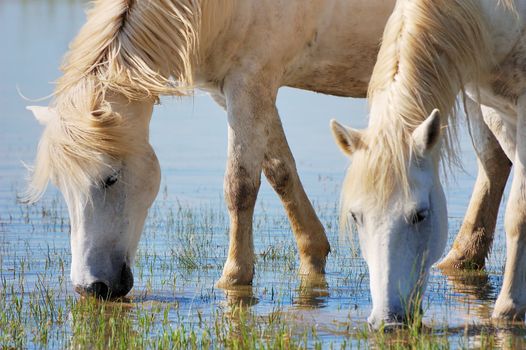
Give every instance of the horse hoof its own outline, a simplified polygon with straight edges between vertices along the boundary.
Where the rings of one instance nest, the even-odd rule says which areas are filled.
[[[444,259],[437,264],[437,267],[443,271],[462,270],[479,270],[484,268],[485,262],[484,260],[480,261],[474,259],[470,259],[463,256],[451,250]]]
[[[311,257],[307,259],[301,259],[300,263],[299,272],[300,275],[317,276],[324,275],[325,273],[326,257],[315,259]]]
[[[512,301],[501,301],[497,299],[494,310],[492,314],[491,319],[493,323],[510,323],[519,322],[523,323],[525,319],[525,312],[524,308],[520,308]]]
[[[240,286],[251,286],[252,284],[252,277],[248,278],[240,278],[232,276],[224,275],[216,282],[216,288],[225,289],[229,289],[233,287]]]

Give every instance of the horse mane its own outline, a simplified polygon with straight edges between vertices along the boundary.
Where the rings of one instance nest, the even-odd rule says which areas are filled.
[[[96,0],[87,14],[87,22],[71,44],[62,66],[63,76],[58,80],[57,93],[76,86],[77,82],[87,76],[95,76],[100,84],[99,89],[118,92],[132,100],[164,94],[169,95],[179,95],[192,84],[192,68],[194,53],[198,43],[198,33],[201,17],[200,0],[168,0],[152,1],[130,0]]]
[[[448,126],[441,150],[435,160],[443,159],[450,165],[458,161],[456,154],[456,97],[459,91],[464,91],[464,83],[477,81],[481,70],[492,62],[489,37],[477,0],[400,0],[386,26],[381,47],[368,90],[370,104],[371,120],[364,137],[365,144],[370,145],[352,163],[346,179],[342,200],[342,223],[347,222],[345,216],[348,211],[346,204],[351,195],[355,198],[362,193],[373,194],[376,205],[386,205],[393,192],[400,190],[409,201],[410,188],[408,173],[411,158],[415,156],[412,143],[412,133],[429,115],[435,107],[441,111],[443,129]],[[513,0],[502,0],[504,6],[512,8]]]
[[[99,181],[100,167],[107,167],[108,159],[121,157],[133,151],[133,139],[128,136],[126,119],[114,112],[106,97],[113,95],[120,96],[131,101],[156,101],[160,95],[185,95],[192,92],[194,66],[199,60],[200,50],[208,44],[212,24],[218,24],[218,18],[226,18],[234,0],[217,1],[213,0],[95,0],[87,13],[87,21],[73,41],[61,67],[64,75],[58,80],[51,105],[56,115],[47,125],[39,145],[37,156],[27,192],[23,198],[30,203],[38,200],[45,190],[50,178],[62,173],[67,175],[69,185],[79,187]]]

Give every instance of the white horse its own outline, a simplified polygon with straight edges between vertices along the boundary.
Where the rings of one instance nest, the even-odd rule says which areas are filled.
[[[28,199],[37,200],[50,180],[59,187],[67,203],[71,219],[72,281],[78,293],[118,297],[127,293],[132,287],[133,279],[131,269],[147,211],[159,190],[159,165],[148,140],[148,127],[153,107],[160,95],[186,95],[195,87],[209,91],[215,100],[227,110],[229,146],[225,180],[225,195],[230,216],[230,243],[228,257],[218,286],[226,287],[237,284],[250,284],[253,277],[252,217],[262,170],[280,197],[289,217],[297,241],[301,262],[300,273],[311,274],[323,272],[329,245],[322,227],[302,187],[275,105],[278,88],[284,85],[336,95],[364,97],[375,60],[383,27],[394,6],[394,1],[328,0],[156,0],[98,0],[89,12],[88,21],[72,44],[63,66],[64,75],[58,82],[52,107],[33,107],[36,116],[46,127],[40,143]],[[496,216],[496,211],[484,201],[476,200],[474,212],[495,212],[491,215],[475,215],[464,230],[469,235],[483,228],[491,234],[492,225],[486,218]],[[479,180],[483,189],[502,180],[490,175]],[[470,257],[465,254],[455,261],[460,265]]]
[[[498,173],[502,162],[513,161],[514,176],[505,216],[505,228],[507,236],[507,256],[503,285],[491,317],[499,319],[523,319],[526,307],[526,134],[526,24],[526,1],[496,0],[399,0],[385,30],[382,44],[369,89],[371,117],[368,128],[362,131],[354,130],[333,122],[332,129],[338,144],[353,159],[342,193],[342,216],[351,215],[356,225],[363,254],[369,266],[373,307],[369,320],[373,327],[400,322],[420,306],[419,297],[425,288],[430,267],[441,255],[446,244],[447,230],[446,204],[438,174],[439,158],[454,159],[455,96],[462,92],[476,148],[484,147],[491,137],[480,121],[485,120],[507,156],[486,161],[486,169]],[[445,125],[449,125],[447,138],[440,136]],[[489,106],[483,117],[480,104]],[[508,168],[504,166],[503,179],[508,178]],[[454,247],[448,258],[457,253]]]
[[[117,297],[127,294],[133,283],[131,269],[147,211],[158,192],[160,173],[158,161],[148,141],[148,127],[153,107],[160,95],[187,95],[195,87],[207,90],[228,113],[228,157],[224,185],[226,201],[230,216],[230,247],[219,286],[250,284],[253,278],[254,260],[252,233],[252,218],[262,170],[282,201],[296,237],[301,262],[300,273],[315,274],[323,272],[329,245],[324,230],[303,189],[275,105],[278,88],[285,85],[334,95],[364,97],[375,60],[383,28],[394,6],[394,1],[302,0],[281,1],[271,0],[97,0],[89,12],[87,22],[71,45],[62,68],[64,75],[59,79],[52,106],[32,108],[37,118],[46,125],[39,147],[28,195],[29,200],[37,200],[50,180],[60,189],[67,203],[71,221],[72,281],[78,293]]]

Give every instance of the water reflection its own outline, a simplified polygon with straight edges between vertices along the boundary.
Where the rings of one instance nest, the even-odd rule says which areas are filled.
[[[524,327],[524,322],[519,326],[508,328],[503,328],[497,329],[495,336],[495,347],[498,348],[507,350],[510,349],[526,349],[526,330]]]
[[[225,295],[227,305],[230,307],[250,307],[258,304],[259,300],[254,294],[254,288],[251,286],[234,286],[223,290]]]
[[[463,271],[458,271],[453,270],[442,272],[446,277],[452,291],[451,295],[454,300],[458,302],[459,307],[463,307],[468,320],[474,322],[473,316],[483,322],[487,321],[491,316],[493,306],[495,299],[495,286],[490,283],[489,275],[485,270]]]
[[[210,323],[227,322],[225,329],[238,336],[250,329],[250,324],[272,328],[281,319],[286,319],[288,326],[315,326],[318,334],[325,333],[331,341],[341,341],[351,334],[361,340],[368,336],[360,333],[371,307],[366,268],[362,260],[357,264],[345,242],[340,242],[328,262],[330,289],[327,280],[305,278],[297,285],[297,273],[278,264],[266,267],[281,278],[277,282],[273,274],[261,275],[256,288],[244,287],[218,291],[211,287],[221,270],[224,257],[214,257],[207,261],[210,273],[201,265],[193,272],[154,264],[157,258],[174,239],[173,235],[161,232],[169,215],[161,210],[157,219],[150,217],[150,225],[158,232],[141,240],[141,249],[152,248],[143,254],[150,259],[142,262],[141,269],[151,269],[152,284],[161,287],[152,290],[148,284],[136,287],[132,302],[104,303],[82,300],[72,307],[70,321],[71,331],[62,332],[58,323],[53,334],[71,334],[73,348],[97,347],[91,341],[102,334],[108,348],[112,336],[130,334],[142,320],[135,310],[169,309],[168,316],[174,327],[183,323],[191,325],[201,318]],[[16,85],[27,96],[37,98],[50,94],[54,86],[47,84],[59,75],[57,68],[70,40],[84,21],[84,0],[0,0],[0,39],[9,54],[0,55],[0,120],[4,126],[0,131],[0,156],[2,160],[0,176],[0,213],[14,213],[15,222],[22,216],[28,222],[2,224],[0,228],[0,275],[4,266],[21,266],[18,252],[30,251],[32,273],[38,273],[41,265],[36,261],[67,261],[49,281],[67,276],[69,244],[66,234],[52,234],[37,212],[21,215],[13,197],[16,188],[20,188],[25,174],[20,159],[31,164],[41,128],[24,109],[27,103],[17,94]],[[170,203],[189,200],[215,204],[222,193],[226,140],[224,112],[199,92],[194,98],[175,102],[168,99],[156,111],[151,125],[152,141],[163,166],[163,180],[170,193],[166,195]],[[353,116],[349,123],[358,127],[365,126],[365,101],[344,99],[281,89],[278,100],[280,113],[304,184],[319,212],[332,227],[326,224],[329,234],[333,234],[338,194],[346,161],[335,148],[327,127],[329,115]],[[432,319],[445,318],[445,325],[421,332],[422,337],[431,332],[446,334],[445,341],[466,337],[474,347],[524,348],[525,329],[522,324],[510,326],[493,325],[488,322],[497,288],[485,272],[468,274],[437,275],[438,290],[428,292],[437,312],[426,312]],[[273,213],[283,213],[280,203],[272,189],[264,181],[259,198],[264,200],[267,211],[260,215],[260,235],[254,234],[256,248],[275,241],[291,242],[290,235],[282,235],[283,220]],[[463,217],[473,178],[460,174],[448,195],[450,216]],[[224,236],[218,235],[217,251],[227,251],[225,210],[208,218]],[[388,336],[392,345],[412,345],[410,331]],[[463,159],[466,171],[476,169],[476,162]],[[494,253],[502,250],[505,241],[496,239]],[[469,139],[465,137],[468,152],[464,156],[473,157]],[[197,131],[208,140],[205,144],[194,136]],[[39,244],[56,247],[56,251],[40,248]],[[270,284],[274,287],[267,295],[262,289]],[[175,277],[184,288],[175,289]],[[374,346],[376,338],[372,337],[368,347]],[[67,222],[67,216],[59,217],[59,222]],[[26,237],[31,244],[20,243]]]
[[[300,284],[296,291],[297,295],[293,300],[292,303],[297,309],[314,309],[327,307],[328,303],[328,299],[330,295],[329,290],[329,285],[324,275],[318,275],[314,276],[302,276]]]

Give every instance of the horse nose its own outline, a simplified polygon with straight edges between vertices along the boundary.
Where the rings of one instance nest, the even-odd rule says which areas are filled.
[[[106,283],[101,281],[97,281],[90,284],[86,286],[75,286],[75,291],[83,296],[93,296],[100,299],[108,299],[110,296],[110,289]]]
[[[108,299],[110,295],[110,288],[103,282],[97,282],[93,283],[89,286],[87,291],[89,294],[101,299]]]
[[[117,282],[112,285],[102,281],[96,281],[86,286],[76,286],[75,291],[81,295],[86,296],[93,296],[97,298],[105,300],[118,298],[127,295],[132,288],[134,280],[131,268],[127,264],[123,264]]]
[[[123,297],[129,293],[133,286],[134,281],[133,276],[131,269],[127,264],[123,264],[121,270],[118,282],[111,288],[109,294],[108,299],[114,299],[118,298]]]
[[[121,276],[120,281],[118,288],[115,292],[114,298],[122,297],[128,294],[132,288],[133,286],[134,281],[133,274],[130,267],[126,264],[123,264],[121,272]]]

